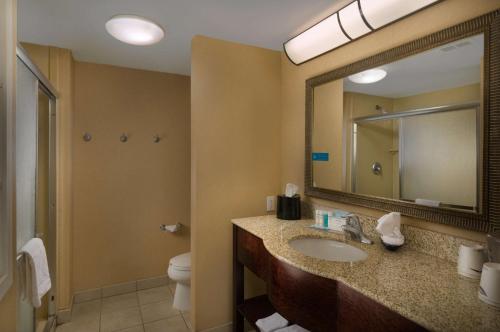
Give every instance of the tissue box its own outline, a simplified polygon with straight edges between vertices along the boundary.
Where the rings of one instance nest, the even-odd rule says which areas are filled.
[[[285,220],[297,220],[301,219],[301,206],[300,195],[297,194],[292,197],[287,197],[283,195],[278,195],[277,202],[277,218]]]

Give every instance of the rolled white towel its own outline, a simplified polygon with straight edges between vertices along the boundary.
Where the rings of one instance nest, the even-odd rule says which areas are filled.
[[[400,228],[400,218],[401,216],[399,212],[392,212],[390,213],[385,215],[378,219],[378,222],[376,227],[376,231],[382,235],[394,235],[395,231],[399,232]]]
[[[278,313],[277,313],[272,314],[272,315],[262,319],[257,320],[256,323],[257,326],[261,332],[270,332],[286,327],[288,324],[288,320],[287,320]]]
[[[417,198],[415,201],[416,204],[421,205],[432,207],[438,207],[440,206],[440,202],[438,201],[426,199]]]
[[[305,329],[298,325],[295,324],[275,331],[273,332],[309,332],[309,330]]]

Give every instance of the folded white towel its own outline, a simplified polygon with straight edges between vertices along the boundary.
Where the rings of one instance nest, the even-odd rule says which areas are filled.
[[[385,215],[378,219],[378,223],[376,229],[381,235],[395,235],[395,231],[399,232],[400,228],[400,213],[398,212],[392,212],[390,213]]]
[[[257,326],[261,332],[271,332],[287,326],[288,325],[288,321],[278,313],[274,313],[274,314],[265,318],[257,320],[256,323]]]
[[[417,198],[415,201],[416,204],[421,205],[432,207],[438,207],[440,206],[440,202],[438,201],[426,199]]]
[[[275,331],[276,332],[309,332],[309,330],[305,329],[298,325],[295,324]]]
[[[37,308],[41,306],[41,298],[51,289],[51,283],[48,264],[45,247],[42,240],[37,238],[33,238],[26,243],[21,249],[21,251],[24,255],[25,267],[24,275],[25,277],[23,281],[25,283],[22,287],[26,296],[28,297],[34,307]]]
[[[377,227],[376,228],[377,232],[381,234],[382,241],[383,241],[387,244],[401,246],[404,242],[404,237],[400,231],[400,225],[401,223],[400,218],[401,216],[399,212],[392,212],[381,217],[378,221]]]

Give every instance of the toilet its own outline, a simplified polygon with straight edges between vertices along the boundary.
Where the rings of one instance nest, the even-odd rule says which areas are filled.
[[[170,261],[167,273],[169,277],[172,281],[176,282],[175,294],[174,296],[173,307],[178,310],[186,311],[190,311],[190,288],[191,266],[191,257],[190,252],[173,257]]]

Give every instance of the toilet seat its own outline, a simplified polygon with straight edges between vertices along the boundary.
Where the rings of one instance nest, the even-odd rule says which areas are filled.
[[[189,253],[185,253],[174,257],[171,259],[169,263],[170,267],[178,271],[190,271],[191,269],[191,258],[190,251]]]

